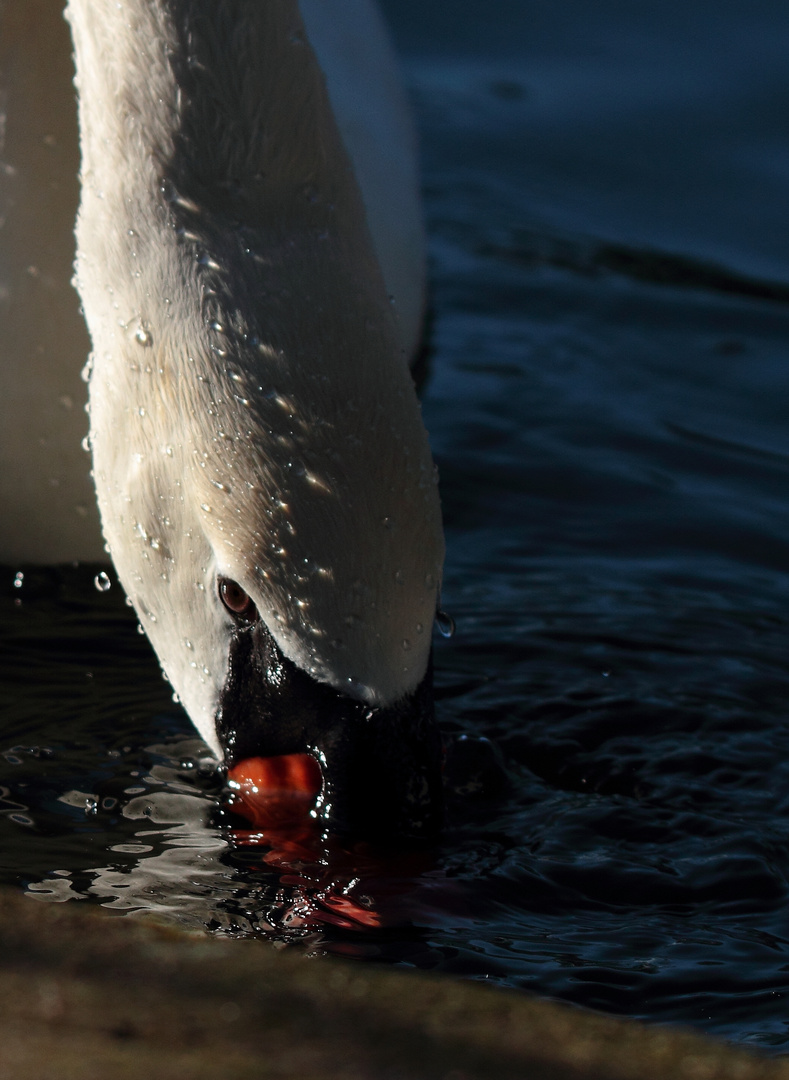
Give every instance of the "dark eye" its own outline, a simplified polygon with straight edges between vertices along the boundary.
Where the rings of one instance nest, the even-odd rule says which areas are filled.
[[[218,591],[220,599],[227,610],[236,620],[251,623],[257,619],[257,611],[254,603],[248,594],[234,581],[230,579],[220,578],[218,582]]]

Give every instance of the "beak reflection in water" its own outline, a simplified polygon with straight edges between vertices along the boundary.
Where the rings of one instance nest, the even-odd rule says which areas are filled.
[[[253,828],[234,826],[226,834],[233,848],[248,857],[258,852],[261,868],[277,872],[284,887],[280,892],[281,905],[269,914],[271,932],[306,933],[328,927],[349,931],[370,931],[411,922],[420,912],[414,895],[426,886],[422,876],[434,870],[434,856],[427,848],[413,848],[397,851],[377,849],[367,842],[356,840],[346,846],[334,835],[324,835],[314,809],[322,788],[322,773],[314,758],[304,753],[249,759],[228,770],[227,809],[249,821]],[[355,955],[366,948],[361,941],[347,941],[344,950]],[[331,951],[342,951],[335,942]]]
[[[228,769],[226,799],[220,814],[222,837],[231,845],[226,861],[244,866],[244,879],[257,883],[236,893],[229,911],[240,916],[241,925],[252,917],[255,932],[283,941],[308,938],[312,946],[350,957],[378,956],[387,931],[399,926],[415,928],[411,945],[420,950],[420,928],[444,925],[450,912],[453,927],[475,924],[481,913],[472,904],[461,874],[447,867],[439,845],[409,842],[392,846],[352,836],[342,837],[327,829],[315,809],[324,781],[315,759],[306,753],[266,758],[249,758]],[[447,737],[444,788],[454,823],[478,814],[480,801],[498,800],[509,784],[500,751],[488,740],[451,735]]]

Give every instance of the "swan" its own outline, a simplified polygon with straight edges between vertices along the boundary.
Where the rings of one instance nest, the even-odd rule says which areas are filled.
[[[408,364],[417,342],[423,292],[423,263],[407,120],[377,12],[366,0],[69,0],[66,11],[75,50],[81,160],[75,279],[93,345],[87,370],[93,476],[105,545],[166,675],[204,740],[230,767],[249,758],[308,752],[321,766],[323,781],[315,814],[331,828],[415,836],[430,834],[440,820],[440,744],[432,709],[430,641],[441,581],[444,545],[435,471]]]

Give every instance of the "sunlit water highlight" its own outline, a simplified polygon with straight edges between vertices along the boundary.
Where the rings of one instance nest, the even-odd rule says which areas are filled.
[[[305,948],[491,981],[655,1021],[681,1021],[738,1040],[786,1050],[789,978],[789,749],[787,664],[789,580],[789,259],[787,138],[789,18],[778,4],[598,4],[389,0],[387,7],[402,47],[422,129],[434,284],[433,363],[423,405],[440,469],[449,554],[441,601],[458,623],[454,638],[435,638],[439,712],[451,746],[455,787],[446,832],[434,851],[383,856],[365,845],[349,850],[297,831],[263,838],[218,812],[212,767],[162,678],[116,584],[102,592],[92,584],[98,570],[6,570],[0,660],[4,704],[0,765],[2,878],[43,901],[90,900],[122,913],[158,911],[222,933],[258,934]]]

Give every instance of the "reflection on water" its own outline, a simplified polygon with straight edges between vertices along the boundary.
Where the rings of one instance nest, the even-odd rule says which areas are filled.
[[[440,467],[449,554],[442,596],[458,627],[451,641],[436,637],[437,708],[450,742],[452,787],[447,829],[431,851],[390,853],[339,845],[303,829],[256,831],[217,810],[217,782],[118,591],[94,588],[96,570],[6,570],[2,609],[0,780],[1,878],[46,901],[79,898],[129,913],[162,912],[221,933],[258,934],[303,947],[503,983],[614,1012],[687,1024],[782,1051],[789,1041],[789,816],[788,636],[789,588],[789,267],[786,199],[789,20],[782,5],[563,0],[547,6],[508,0],[387,0],[422,123],[434,290],[433,367],[423,406]]]
[[[449,911],[461,914],[463,893],[451,883],[432,850],[377,850],[371,843],[347,843],[323,834],[302,805],[292,817],[252,826],[222,806],[222,777],[197,739],[178,739],[142,751],[154,764],[125,773],[130,782],[119,796],[102,795],[103,784],[94,792],[67,790],[56,801],[76,813],[74,830],[101,844],[107,864],[71,870],[50,868],[42,878],[26,880],[27,891],[36,899],[52,902],[88,899],[117,912],[166,916],[187,926],[206,927],[218,932],[254,934],[281,941],[305,941],[315,949],[355,956],[378,955],[379,948],[355,939],[359,932],[445,922]],[[6,800],[8,821],[40,836],[44,822],[38,808]],[[8,765],[20,767],[32,748],[17,746],[3,754]],[[354,932],[348,940],[323,939],[321,932],[327,928]],[[116,754],[118,781],[126,770],[120,756]],[[21,865],[28,862],[22,850],[16,853]],[[27,783],[17,780],[15,790],[25,789]],[[46,749],[47,756],[58,757],[57,751]]]
[[[26,888],[37,899],[55,902],[87,898],[115,911],[157,913],[201,928],[206,920],[203,908],[232,876],[222,861],[229,842],[211,822],[220,785],[214,782],[212,790],[201,790],[189,779],[202,765],[193,754],[207,754],[206,748],[195,739],[182,739],[167,745],[152,746],[142,751],[152,764],[147,768],[129,769],[120,752],[113,755],[114,795],[105,794],[110,770],[106,770],[92,792],[71,789],[57,796],[57,802],[73,811],[72,831],[83,836],[83,855],[90,855],[91,841],[101,836],[101,844],[93,851],[102,858],[102,865],[49,869],[42,877],[26,881]],[[27,827],[39,835],[46,831],[39,815],[27,817]],[[18,746],[13,757],[24,755],[26,748]],[[61,844],[54,843],[51,852],[60,852]],[[141,753],[138,747],[133,755],[139,761]],[[59,758],[58,750],[51,750],[52,758]]]

